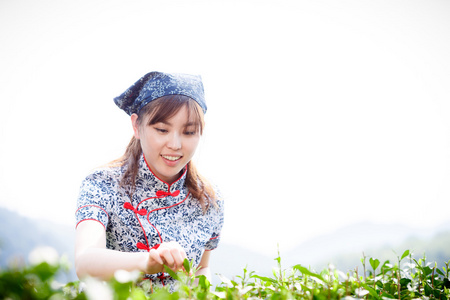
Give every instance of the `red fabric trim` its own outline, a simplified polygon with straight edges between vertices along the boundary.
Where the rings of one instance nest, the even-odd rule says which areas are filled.
[[[187,199],[190,194],[190,192],[188,192],[187,196],[181,201],[172,205],[167,207],[157,208],[150,211],[149,214],[149,216],[152,212],[164,209],[167,209],[178,205],[182,203]],[[148,217],[147,218],[148,220]]]
[[[140,219],[138,218],[137,218],[140,225],[144,234],[144,237],[146,241],[147,246],[145,247],[147,247],[147,251],[151,251],[148,249],[150,247],[148,246],[149,244],[148,240],[144,227],[143,227]]]
[[[133,205],[129,202],[125,202],[123,206],[126,209],[132,210],[135,214],[139,214],[139,215],[143,216],[147,214],[147,210],[145,209],[138,210],[132,206]]]
[[[145,230],[139,218],[137,218],[140,225],[144,234],[144,236],[146,240],[147,245],[149,245],[149,244]],[[149,223],[157,232],[160,239],[161,244],[162,243],[162,239],[160,234],[159,232],[154,225],[149,222]],[[145,201],[152,199],[159,198],[157,197],[150,197],[141,201],[137,206],[138,207]],[[142,209],[137,212],[145,210],[146,214],[148,212],[144,209]],[[148,216],[147,218],[148,221]]]
[[[159,248],[161,244],[158,244],[150,248],[146,245],[140,242],[136,244],[136,247],[139,249],[144,250],[148,250],[146,251],[150,252],[150,250],[155,249],[155,250]]]
[[[125,202],[123,206],[125,209],[135,210],[135,209],[131,204],[130,202]]]
[[[134,208],[130,202],[125,202],[122,206],[126,209],[132,210],[135,214],[136,218],[137,218],[142,230],[144,234],[144,237],[146,241],[146,245],[140,242],[137,243],[136,246],[138,249],[150,251],[149,244],[144,227],[143,227],[141,222],[137,215],[138,214],[142,216],[146,215],[147,214],[147,210],[146,209],[142,209],[138,211],[136,208]]]
[[[177,190],[172,193],[171,192],[167,192],[160,190],[156,192],[156,196],[159,197],[163,197],[170,196],[175,197],[179,195],[181,191]]]
[[[137,214],[142,215],[140,216],[145,216],[147,214],[147,210],[146,209],[142,209],[138,211],[137,210]]]
[[[148,220],[148,223],[155,229],[157,233],[161,243],[163,242],[161,235],[157,228]]]
[[[78,212],[78,210],[82,209],[82,208],[91,206],[94,207],[98,208],[102,210],[106,213],[106,214],[109,219],[109,215],[106,211],[106,210],[99,206],[95,205],[86,205],[79,207],[76,211],[75,213]]]
[[[106,231],[106,229],[105,225],[101,222],[99,220],[90,218],[91,219],[84,219],[82,220],[77,223],[75,228],[77,228],[77,227],[81,222],[90,220],[91,221],[96,221],[101,224],[102,224],[102,225],[105,229]]]
[[[161,283],[162,283],[163,287],[165,286],[164,281],[165,278],[169,278],[165,276],[164,273],[156,278],[160,279]]]
[[[145,209],[143,209],[136,211],[139,206],[145,201],[152,199],[164,197],[168,195],[175,196],[179,195],[180,191],[174,191],[172,194],[170,191],[171,186],[182,178],[186,174],[187,170],[187,165],[184,169],[183,173],[177,180],[170,184],[159,178],[151,169],[144,154],[142,154],[147,167],[152,174],[159,180],[168,186],[168,192],[161,191],[157,191],[156,197],[150,197],[143,200],[138,204],[134,211],[142,215],[140,212],[144,212],[147,213]],[[147,220],[150,225],[155,229],[157,233],[161,244],[163,241],[161,235],[157,228],[149,221],[149,217],[152,212],[158,210],[162,209],[166,209],[180,204],[186,200],[190,193],[189,192],[185,199],[173,205],[166,207],[155,209],[151,211],[147,214]],[[149,249],[149,244],[146,233],[139,218],[137,218],[144,234],[147,245],[145,249],[149,251],[152,249],[158,249],[154,247],[159,247],[159,244]],[[132,208],[131,202],[126,208],[124,203],[125,208],[132,209],[127,207],[131,206]],[[140,247],[145,246],[145,245],[141,243]],[[158,193],[159,192],[163,192],[165,194]]]
[[[161,244],[163,241],[160,232],[158,230],[149,220],[150,215],[152,212],[164,209],[167,209],[173,207],[182,203],[189,197],[190,193],[189,191],[187,195],[182,201],[181,201],[172,205],[167,207],[157,208],[150,211],[147,216],[147,219],[148,223],[157,231]]]
[[[168,183],[158,177],[151,169],[144,154],[142,154],[145,162],[148,168],[153,175],[159,180],[164,183],[168,186],[168,191],[170,191],[170,187],[175,183],[177,182],[186,174],[187,170],[187,165],[185,166],[184,171],[178,179],[171,184]]]
[[[208,240],[213,240],[219,238],[220,236],[219,234],[218,236],[211,238]],[[211,251],[217,249],[217,247],[216,247],[212,249],[205,249],[205,251]]]
[[[136,246],[138,249],[150,251],[149,247],[146,245],[140,242],[139,241],[136,245]]]

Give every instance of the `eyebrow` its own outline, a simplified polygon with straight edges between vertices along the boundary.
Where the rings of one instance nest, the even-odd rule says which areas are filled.
[[[185,127],[194,126],[196,126],[200,125],[196,122],[188,122],[183,125]],[[162,123],[169,126],[173,126],[170,122],[166,121],[161,121],[157,123]]]

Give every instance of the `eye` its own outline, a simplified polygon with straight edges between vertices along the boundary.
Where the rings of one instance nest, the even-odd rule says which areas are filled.
[[[163,128],[155,127],[154,127],[155,130],[160,133],[166,133],[169,131]]]
[[[183,132],[183,134],[188,135],[196,135],[198,131],[198,130],[195,126],[191,126],[186,128],[185,128]]]

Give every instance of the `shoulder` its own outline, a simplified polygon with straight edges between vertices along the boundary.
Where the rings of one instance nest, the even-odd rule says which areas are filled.
[[[97,187],[101,187],[105,188],[110,187],[115,187],[119,185],[120,178],[122,177],[123,171],[123,167],[100,167],[93,170],[83,179],[81,188]]]
[[[119,187],[120,177],[120,172],[118,172],[117,168],[102,167],[91,171],[83,180],[80,188],[77,203],[77,207],[90,210],[92,207],[96,207],[106,212],[109,212],[112,206],[115,205],[116,201],[122,197],[122,192]]]
[[[123,167],[114,167],[102,166],[91,170],[85,178],[85,180],[105,180],[109,181],[120,180],[120,179],[123,174]]]
[[[214,192],[214,197],[211,199],[209,199],[209,204],[210,210],[212,209],[217,214],[222,215],[224,210],[224,197],[222,191],[217,185],[213,184],[211,184],[211,186]]]
[[[219,187],[217,184],[211,184],[211,188],[212,188],[215,194],[215,200],[218,202],[223,202],[224,200],[224,193]]]

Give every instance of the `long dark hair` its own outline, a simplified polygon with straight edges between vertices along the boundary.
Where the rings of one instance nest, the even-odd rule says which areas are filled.
[[[169,95],[153,100],[139,111],[137,121],[139,126],[143,126],[142,122],[148,115],[148,121],[146,125],[151,125],[165,121],[173,116],[184,106],[187,108],[189,121],[192,117],[193,122],[199,127],[197,129],[202,135],[204,126],[204,117],[203,112],[199,105],[189,97],[181,95]],[[120,186],[131,196],[135,190],[135,180],[138,172],[139,162],[142,152],[140,141],[133,136],[130,141],[123,156],[109,164],[111,166],[124,166],[126,169],[120,181]],[[186,186],[194,198],[197,198],[205,212],[211,202],[215,206],[216,196],[214,190],[208,181],[199,174],[192,161],[187,164]]]

